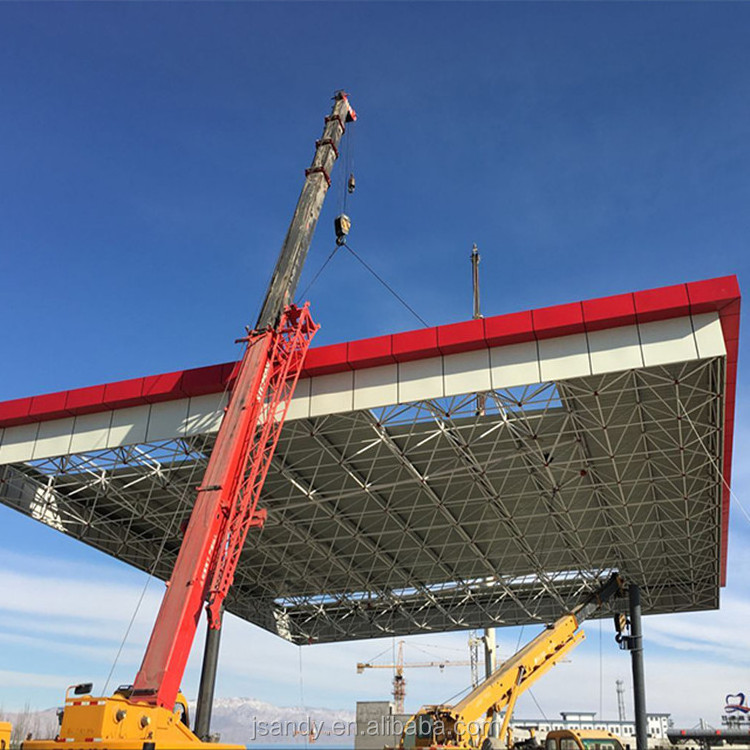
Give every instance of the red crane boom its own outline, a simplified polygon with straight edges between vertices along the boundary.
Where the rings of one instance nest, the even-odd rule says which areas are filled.
[[[92,698],[90,683],[69,689],[58,735],[54,740],[31,740],[24,743],[25,750],[57,750],[63,742],[68,750],[90,750],[97,747],[109,750],[197,750],[204,748],[242,750],[236,746],[203,743],[208,726],[196,729],[199,737],[187,727],[187,704],[178,693],[204,605],[208,614],[210,633],[218,636],[223,602],[233,582],[237,565],[249,528],[263,526],[267,511],[258,508],[259,497],[307,351],[318,327],[311,318],[307,303],[301,308],[291,305],[321,209],[346,123],[357,119],[345,93],[338,91],[315,152],[273,274],[255,329],[249,334],[229,400],[197,497],[142,663],[132,689],[118,690],[112,697]]]
[[[133,698],[169,708],[173,707],[205,601],[208,605],[210,626],[218,627],[220,608],[232,583],[240,553],[249,529],[253,526],[262,526],[266,513],[257,508],[260,493],[301,368],[304,356],[317,329],[306,306],[300,309],[292,306],[285,309],[278,327],[249,337],[230,401],[205,473],[182,545],[140,669],[133,686]]]

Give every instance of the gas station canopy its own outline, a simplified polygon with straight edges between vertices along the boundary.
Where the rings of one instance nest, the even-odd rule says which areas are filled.
[[[305,643],[549,621],[614,569],[641,585],[644,613],[716,609],[725,579],[740,298],[736,277],[726,277],[315,348],[309,352],[260,501],[269,514],[263,530],[250,532],[227,604],[229,611],[295,642]],[[0,502],[98,549],[167,580],[221,419],[235,362],[0,403]]]

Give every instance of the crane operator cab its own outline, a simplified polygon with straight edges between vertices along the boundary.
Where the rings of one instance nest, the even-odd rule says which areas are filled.
[[[438,746],[451,747],[480,748],[487,734],[487,728],[484,721],[470,722],[470,726],[463,727],[460,720],[449,710],[442,706],[426,706],[411,718],[405,725],[399,746],[399,750],[422,750]]]

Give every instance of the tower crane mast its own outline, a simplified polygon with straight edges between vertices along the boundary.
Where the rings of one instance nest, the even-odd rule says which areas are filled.
[[[300,308],[291,304],[330,182],[330,175],[346,125],[357,118],[345,92],[337,92],[309,169],[255,327],[244,340],[245,350],[236,375],[227,406],[162,603],[140,668],[133,684],[108,697],[92,697],[90,683],[69,688],[57,739],[25,741],[23,750],[56,750],[63,745],[70,750],[184,750],[206,748],[239,750],[239,746],[208,744],[189,730],[186,702],[178,692],[203,608],[207,610],[209,629],[220,628],[222,606],[231,586],[248,530],[262,526],[267,512],[258,506],[260,493],[308,347],[318,327],[313,321],[307,304]]]

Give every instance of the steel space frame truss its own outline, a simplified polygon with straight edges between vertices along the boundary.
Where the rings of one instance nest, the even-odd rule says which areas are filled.
[[[264,528],[249,535],[227,603],[229,611],[296,642],[305,643],[551,620],[614,569],[642,585],[644,612],[690,611],[718,607],[721,519],[724,358],[670,365],[300,420],[286,423],[259,502],[269,512]],[[211,434],[68,456],[0,468],[0,501],[165,580],[174,562],[193,498],[214,440]]]

